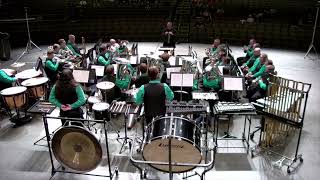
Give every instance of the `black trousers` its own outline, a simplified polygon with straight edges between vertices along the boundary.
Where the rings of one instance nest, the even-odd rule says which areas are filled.
[[[247,91],[247,96],[249,100],[249,102],[254,102],[259,99],[265,97],[266,93],[266,92],[259,87],[257,86],[259,85],[251,85]]]
[[[60,110],[60,117],[70,118],[74,118],[83,119],[83,112],[81,108],[75,108],[77,109],[72,109],[68,111],[64,111]],[[71,122],[71,125],[79,126],[83,126],[83,123],[84,121],[79,122],[79,121],[75,122]],[[66,124],[67,120],[61,119],[62,125],[64,126]]]

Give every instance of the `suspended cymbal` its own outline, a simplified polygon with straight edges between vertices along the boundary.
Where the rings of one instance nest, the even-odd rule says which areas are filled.
[[[60,162],[64,166],[73,170],[83,172],[87,172],[95,169],[100,163],[102,159],[102,149],[100,144],[96,138],[88,131],[80,127],[74,126],[67,126],[69,127],[64,127],[58,130],[54,135],[52,139],[52,150],[54,155],[58,162]]]
[[[26,63],[14,63],[9,66],[17,68],[22,67],[26,65]]]

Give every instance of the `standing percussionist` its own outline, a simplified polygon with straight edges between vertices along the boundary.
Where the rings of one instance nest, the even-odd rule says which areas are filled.
[[[49,98],[49,101],[56,106],[60,108],[60,117],[77,118],[83,118],[83,112],[81,108],[80,107],[86,102],[84,92],[79,84],[75,81],[71,70],[69,69],[64,69],[59,75],[58,79],[56,83],[51,90]],[[65,120],[60,120],[62,121],[62,125],[65,125]],[[74,123],[77,124],[79,123]]]
[[[164,83],[160,83],[159,76],[159,70],[157,67],[153,66],[148,69],[148,75],[150,79],[149,83],[140,87],[138,92],[135,97],[135,102],[136,104],[140,104],[144,103],[145,113],[145,118],[148,125],[151,122],[154,117],[160,116],[164,116],[166,112],[166,102],[165,104],[166,99],[170,101],[174,98],[174,94],[173,92],[168,85]]]
[[[175,43],[176,31],[173,29],[172,22],[167,22],[166,28],[163,33],[162,36],[163,34],[163,47],[170,47],[175,48]]]

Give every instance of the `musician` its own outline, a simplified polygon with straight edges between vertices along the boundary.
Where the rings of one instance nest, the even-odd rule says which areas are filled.
[[[245,64],[241,66],[242,71],[246,74],[249,70],[249,68],[251,68],[254,64],[257,58],[258,59],[260,57],[261,53],[261,49],[259,48],[255,48],[254,51],[253,55]]]
[[[71,70],[69,69],[65,69],[60,73],[59,74],[58,79],[56,83],[51,90],[49,98],[49,101],[56,106],[60,108],[60,117],[77,118],[83,118],[83,112],[81,108],[80,107],[85,104],[86,100],[85,97],[84,92],[79,84],[75,81]],[[62,125],[65,125],[66,120],[60,120],[62,121]],[[78,123],[73,123],[76,124],[80,124]]]
[[[134,82],[135,86],[138,88],[140,88],[142,85],[147,84],[149,83],[150,79],[147,73],[147,64],[143,63],[141,63],[139,67],[140,73],[141,73]]]
[[[231,58],[229,57],[224,56],[220,59],[222,59],[220,63],[219,61],[216,65],[219,66],[230,66]]]
[[[108,65],[105,72],[105,76],[103,77],[101,81],[108,81],[113,83],[116,84],[116,77],[114,71],[114,66],[112,65]],[[115,86],[115,87],[111,89],[112,90],[105,92],[107,93],[106,97],[107,95],[107,103],[111,103],[115,98],[119,98],[121,95],[121,91],[119,87],[117,86]]]
[[[163,52],[160,56],[159,54],[159,58],[161,58],[163,62],[164,67],[166,68],[170,66],[169,59],[171,56],[172,55],[170,55],[168,50],[165,50],[164,53]]]
[[[274,66],[272,65],[268,65],[266,68],[264,73],[253,81],[253,82],[249,87],[247,91],[247,96],[246,96],[249,100],[249,102],[254,102],[258,99],[262,98],[266,96],[269,83],[269,80],[270,74],[274,72]]]
[[[160,116],[164,116],[166,112],[166,107],[165,103],[166,99],[170,101],[174,99],[174,94],[173,92],[168,85],[164,83],[160,83],[159,76],[159,70],[157,67],[153,66],[148,69],[148,75],[150,79],[149,83],[140,87],[138,92],[135,96],[135,102],[136,104],[140,104],[144,103],[145,113],[145,118],[148,125],[151,122],[154,117]]]
[[[60,47],[59,54],[61,54],[65,57],[67,58],[68,57],[72,55],[73,55],[72,51],[67,47],[66,42],[64,39],[60,39],[58,40]]]
[[[167,22],[166,27],[162,34],[163,38],[163,47],[171,47],[175,48],[175,44],[176,30],[174,29],[173,28],[172,22]]]
[[[11,77],[4,71],[0,69],[0,91],[7,88],[12,87],[12,83],[16,82],[17,79],[15,77]]]
[[[116,54],[120,57],[124,57],[128,55],[129,54],[129,50],[126,45],[126,41],[121,41],[120,45],[116,50]]]
[[[75,42],[75,36],[71,34],[67,37],[69,38],[67,45],[68,48],[72,51],[73,55],[80,57],[81,57],[80,52],[80,50]]]
[[[57,76],[59,68],[59,63],[54,60],[54,54],[53,50],[48,50],[47,53],[47,57],[45,61],[45,65],[44,69],[46,73],[48,78],[53,85],[56,82],[57,78]]]
[[[111,63],[111,55],[109,49],[110,51],[110,44],[102,44],[100,47],[100,54],[98,58],[98,65],[107,66]]]
[[[117,48],[121,47],[120,46],[116,41],[115,39],[110,39],[111,48],[110,46],[111,53],[112,52],[116,52]]]
[[[262,53],[259,58],[256,59],[253,66],[249,69],[248,74],[246,76],[247,79],[255,78],[262,75],[265,72],[268,61],[268,57],[267,54],[263,53]]]
[[[205,54],[206,52],[207,57],[204,57],[203,60],[203,67],[205,67],[206,61],[206,60],[210,58],[210,56],[211,56],[217,53],[218,48],[221,42],[220,43],[220,39],[215,39],[213,43],[210,48],[211,49],[206,49],[206,50]]]
[[[122,65],[127,67],[124,68],[124,72],[121,72],[120,67],[120,65],[118,71],[116,75],[116,83],[115,81],[116,87],[117,85],[120,89],[124,90],[122,89],[129,89],[129,88],[131,81],[131,77],[134,75],[135,71],[133,67],[132,68],[131,64],[127,64],[129,65]]]
[[[213,67],[209,70],[211,71],[206,72],[204,76],[203,77],[203,86],[205,91],[214,90],[216,92],[218,92],[221,88],[221,78],[216,67]]]
[[[241,65],[249,59],[253,54],[254,47],[253,46],[256,42],[256,40],[254,39],[250,39],[249,44],[249,45],[244,47],[243,50],[245,54],[246,52],[246,56],[245,57],[241,57],[237,58],[237,61],[238,65]]]

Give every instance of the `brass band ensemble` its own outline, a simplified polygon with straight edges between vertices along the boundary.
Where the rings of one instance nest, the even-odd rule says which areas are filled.
[[[134,147],[136,139],[131,139],[126,133],[132,129],[142,128],[137,134],[141,137],[138,150],[142,153],[143,160],[138,161],[131,159],[132,163],[137,167],[139,163],[145,162],[155,169],[163,172],[174,173],[181,173],[193,170],[197,167],[208,167],[212,170],[213,162],[207,164],[208,152],[215,152],[219,148],[216,127],[220,120],[220,115],[235,116],[246,116],[262,115],[260,141],[264,147],[270,147],[277,142],[282,133],[292,133],[304,115],[299,114],[305,107],[307,88],[300,88],[301,83],[278,77],[273,61],[263,48],[255,39],[250,39],[248,46],[243,47],[244,56],[235,59],[228,43],[218,38],[213,40],[213,44],[201,52],[197,52],[190,46],[186,52],[179,54],[176,50],[176,32],[170,21],[162,33],[163,41],[163,47],[157,47],[156,51],[148,54],[141,54],[138,50],[138,43],[133,43],[126,40],[116,39],[100,40],[91,48],[86,47],[85,39],[70,34],[67,41],[63,39],[59,39],[47,48],[47,52],[36,60],[34,68],[25,70],[20,72],[12,69],[0,69],[0,77],[1,105],[9,115],[12,122],[18,127],[32,120],[28,109],[38,107],[39,113],[48,114],[50,107],[57,107],[62,126],[53,136],[51,140],[53,153],[56,159],[66,168],[77,171],[88,172],[96,168],[102,160],[102,151],[99,140],[89,130],[96,126],[87,123],[87,119],[106,121],[118,135],[118,140],[124,140],[119,154],[128,143],[130,148]],[[121,138],[117,128],[113,127],[112,122],[124,119],[125,136]],[[210,132],[214,134],[213,138],[214,148],[209,146],[211,139],[202,135]],[[275,121],[276,117],[288,120],[286,121]],[[254,136],[249,127],[248,136]],[[64,152],[62,145],[67,147],[68,152]],[[81,38],[81,45],[75,42]],[[82,157],[87,163],[81,163]],[[204,158],[207,163],[202,164]],[[247,142],[251,139],[242,139]]]

